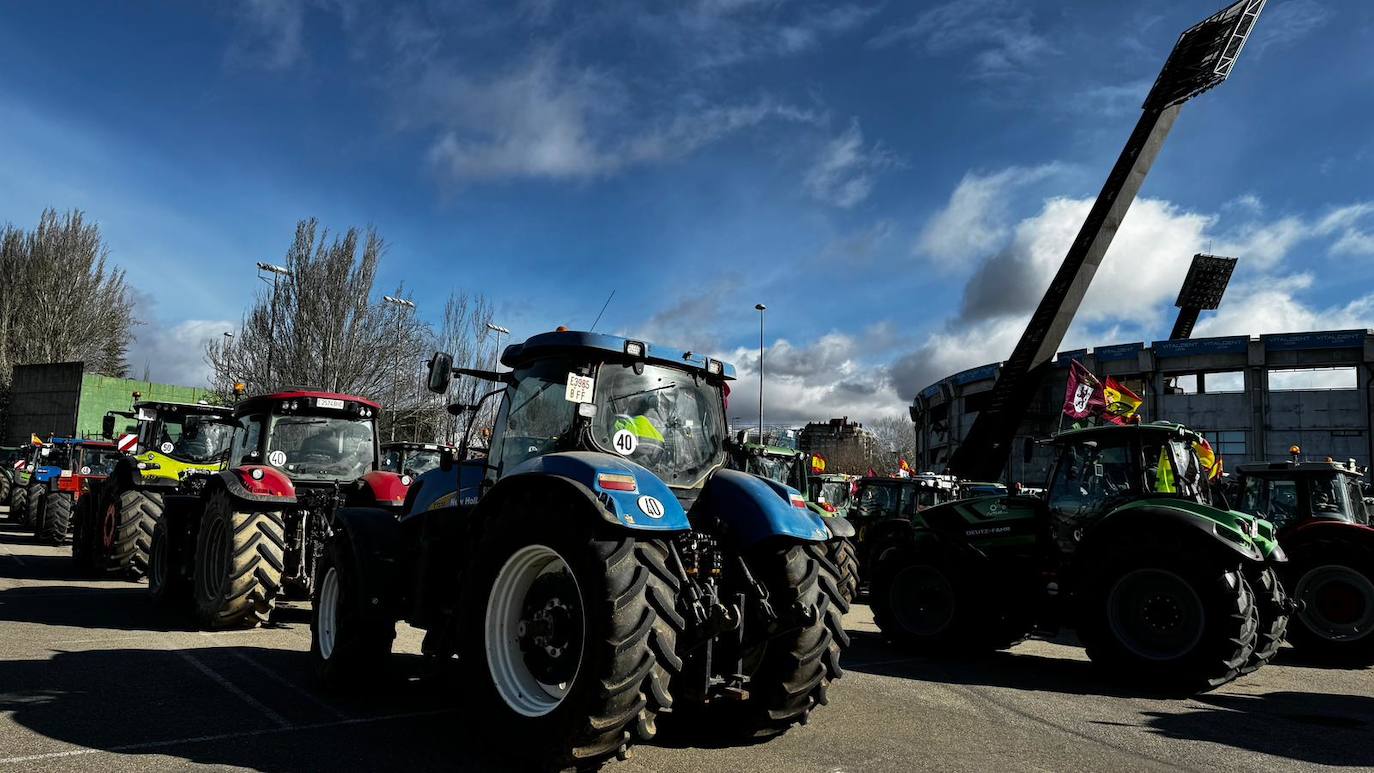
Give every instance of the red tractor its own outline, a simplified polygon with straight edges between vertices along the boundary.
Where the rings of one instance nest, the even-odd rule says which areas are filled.
[[[77,439],[53,438],[50,443],[53,450],[42,463],[61,468],[44,483],[34,483],[30,493],[29,507],[30,523],[38,541],[61,546],[68,540],[73,520],[73,514],[82,508],[95,506],[99,496],[89,496],[93,490],[98,492],[101,483],[109,475],[120,455],[112,443]]]
[[[316,580],[316,565],[333,530],[335,511],[342,506],[367,506],[399,511],[405,500],[409,477],[381,470],[375,420],[381,409],[377,403],[361,397],[323,392],[295,390],[246,398],[235,407],[227,468],[211,475],[198,498],[181,498],[170,504],[154,527],[149,572],[150,593],[159,601],[192,601],[196,620],[206,628],[250,627],[267,620],[279,595],[308,599]]]

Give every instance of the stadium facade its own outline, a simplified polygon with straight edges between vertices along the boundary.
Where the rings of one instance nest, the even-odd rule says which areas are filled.
[[[1044,439],[1059,428],[1069,363],[1076,359],[1101,379],[1111,375],[1145,399],[1140,411],[1145,422],[1165,418],[1204,431],[1227,463],[1285,459],[1295,443],[1308,459],[1352,459],[1366,467],[1374,456],[1374,334],[1367,330],[1330,331],[1190,339],[1120,344],[1060,352],[1042,381],[1020,428],[1007,465],[1007,479],[1037,486],[1047,478],[1049,450],[1037,446],[1029,462],[1022,456],[1026,439]],[[994,363],[958,372],[922,389],[911,406],[921,470],[942,471],[986,400],[1002,365]]]

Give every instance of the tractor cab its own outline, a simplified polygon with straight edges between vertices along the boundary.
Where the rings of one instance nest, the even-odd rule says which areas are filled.
[[[1240,510],[1270,521],[1281,531],[1287,527],[1311,519],[1363,524],[1369,524],[1369,516],[1363,500],[1361,482],[1365,473],[1352,463],[1322,462],[1295,462],[1252,463],[1239,465]]]
[[[815,502],[828,512],[843,517],[849,513],[856,485],[854,476],[836,473],[822,474],[810,477],[809,484],[808,501]]]
[[[730,463],[732,468],[748,472],[803,491],[808,491],[808,467],[805,452],[785,446],[746,442],[743,430],[738,440],[731,444]]]
[[[215,465],[221,462],[233,432],[233,425],[230,421],[231,408],[200,403],[193,404],[152,401],[135,402],[132,412],[107,412],[102,429],[105,437],[111,439],[132,430],[138,434],[134,453],[145,465],[144,470],[168,468],[173,479],[183,467]],[[120,418],[135,420],[136,426],[118,426]]]
[[[417,478],[431,470],[439,468],[445,454],[453,455],[457,452],[452,446],[429,443],[391,441],[381,445],[381,455],[380,469]]]
[[[302,484],[328,485],[354,481],[379,468],[379,450],[375,422],[380,406],[372,401],[352,396],[310,391],[287,391],[244,399],[233,410],[234,431],[229,448],[230,467],[266,465],[283,473],[298,487]]]
[[[476,486],[487,487],[517,471],[524,471],[542,457],[561,452],[590,452],[642,468],[656,477],[686,506],[693,501],[709,477],[726,464],[725,383],[734,377],[734,366],[689,352],[680,354],[651,348],[645,343],[602,334],[558,331],[539,335],[506,348],[500,361],[511,370],[506,373],[452,367],[451,356],[439,352],[431,362],[429,389],[443,393],[453,372],[502,384],[471,406],[454,406],[449,410],[478,412],[487,399],[500,399],[486,459],[465,460],[461,485],[464,500],[477,496]],[[597,486],[633,492],[632,482],[603,478]],[[464,459],[476,425],[471,421],[458,457]],[[631,467],[609,473],[624,478]]]
[[[904,478],[862,478],[857,481],[857,491],[851,503],[851,513],[856,524],[867,523],[894,518],[909,519],[927,508],[960,498],[956,479],[951,476],[926,473]]]

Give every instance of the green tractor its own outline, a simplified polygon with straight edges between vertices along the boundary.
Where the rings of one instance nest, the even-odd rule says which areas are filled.
[[[148,568],[154,527],[163,516],[169,497],[198,497],[210,476],[223,468],[233,428],[230,408],[199,403],[190,404],[161,401],[138,401],[130,413],[110,412],[104,418],[102,433],[126,450],[97,496],[83,500],[74,517],[73,560],[82,571],[120,573],[133,580],[143,576]],[[131,433],[116,438],[120,418],[136,420],[136,438]]]
[[[748,442],[748,430],[742,430],[729,447],[729,467],[749,473],[795,489],[802,493],[808,509],[820,517],[842,516],[837,507],[827,500],[825,487],[811,471],[812,457],[809,453],[786,446]],[[859,576],[859,562],[854,543],[849,540],[837,540],[826,544],[830,559],[840,571],[841,592],[847,602],[852,602],[858,590]],[[846,479],[845,487],[847,499],[848,476],[839,476]]]
[[[1201,436],[1178,424],[1158,422],[1132,426],[1106,426],[1061,432],[1052,439],[1057,458],[1044,497],[1007,496],[960,500],[919,511],[899,546],[877,562],[872,591],[875,620],[887,639],[924,652],[966,652],[1006,648],[1035,632],[1052,635],[1061,627],[1074,629],[1094,664],[1160,688],[1192,692],[1214,688],[1269,662],[1282,642],[1292,606],[1276,576],[1275,566],[1286,560],[1269,521],[1209,505],[1205,476],[1193,445]]]
[[[822,473],[810,476],[807,500],[816,502],[823,510],[840,517],[848,517],[857,480],[856,476],[839,473]]]
[[[15,488],[19,473],[15,466],[23,461],[27,447],[14,447],[0,446],[0,505],[10,505],[11,495]]]

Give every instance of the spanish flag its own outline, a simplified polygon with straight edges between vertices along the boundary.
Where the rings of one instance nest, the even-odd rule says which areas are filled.
[[[1115,424],[1122,425],[1132,423],[1136,418],[1136,412],[1143,402],[1142,398],[1120,383],[1113,376],[1108,376],[1103,387],[1105,405],[1103,409],[1103,418]]]
[[[811,470],[813,474],[820,474],[824,472],[826,468],[826,460],[821,454],[813,454],[811,457]]]
[[[899,472],[902,477],[908,477],[914,472],[905,458],[899,458]]]
[[[43,446],[44,442],[35,434],[31,433],[31,445],[36,446]]]
[[[1200,464],[1207,473],[1208,479],[1214,479],[1220,476],[1223,470],[1223,465],[1221,459],[1214,451],[1207,439],[1202,439],[1194,444],[1194,449],[1197,454]]]

